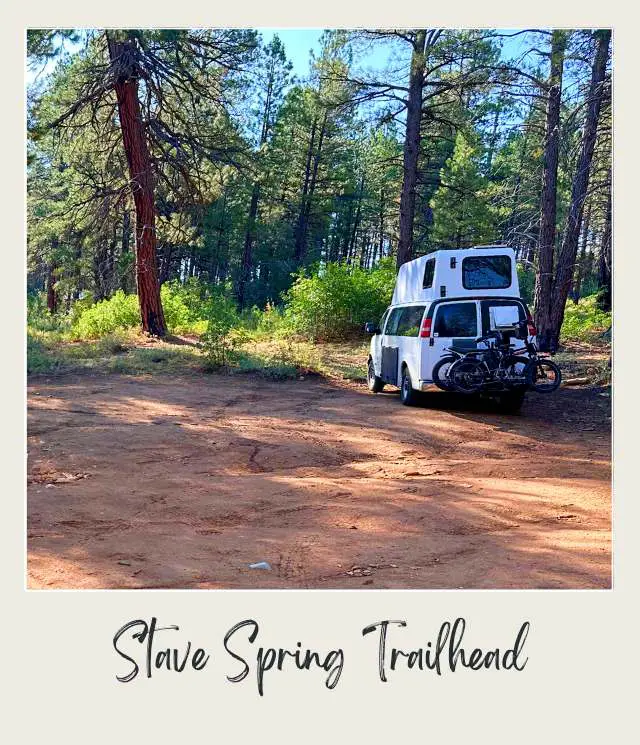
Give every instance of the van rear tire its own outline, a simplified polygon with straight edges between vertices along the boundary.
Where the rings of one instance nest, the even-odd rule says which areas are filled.
[[[406,406],[416,406],[418,399],[418,392],[413,389],[410,375],[407,367],[405,366],[402,371],[400,391],[400,399],[402,404]]]
[[[524,402],[526,390],[519,389],[507,392],[502,394],[497,397],[498,409],[501,413],[512,414],[519,412]]]
[[[454,390],[453,386],[448,383],[442,378],[440,376],[440,372],[442,368],[448,365],[449,366],[459,358],[452,355],[446,355],[439,360],[435,365],[432,372],[432,379],[434,384],[443,391],[450,391]]]

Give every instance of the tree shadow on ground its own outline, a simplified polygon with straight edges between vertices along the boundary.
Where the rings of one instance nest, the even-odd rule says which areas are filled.
[[[595,443],[558,415],[579,418],[590,393],[561,392],[552,407],[528,401],[521,416],[505,416],[438,393],[425,409],[401,407],[389,395],[369,396],[365,391],[316,380],[273,383],[254,378],[213,376],[171,380],[80,376],[31,386],[29,418],[29,474],[39,476],[28,488],[29,587],[431,587],[608,587],[610,583],[610,479],[608,424],[604,419],[595,432],[604,438]],[[272,571],[248,570],[249,563],[268,560]],[[76,481],[55,481],[58,474],[81,475]]]

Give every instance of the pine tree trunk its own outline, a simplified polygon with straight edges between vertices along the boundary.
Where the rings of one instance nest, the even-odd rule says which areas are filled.
[[[128,165],[136,216],[135,232],[136,240],[136,281],[143,331],[156,336],[165,336],[167,332],[160,296],[156,248],[154,188],[151,162],[138,97],[138,82],[135,69],[133,40],[117,41],[109,38],[109,50],[111,62],[115,72],[115,89],[124,148]]]
[[[381,259],[383,255],[384,238],[385,208],[385,194],[384,187],[381,187],[380,191],[379,214],[379,224],[378,247],[379,258]],[[373,263],[375,263],[375,253],[373,259]]]
[[[557,196],[557,180],[560,132],[560,111],[564,55],[566,40],[566,31],[556,30],[552,33],[551,50],[551,59],[547,106],[542,190],[541,197],[541,214],[538,244],[538,263],[534,296],[535,318],[538,331],[538,342],[541,349],[548,349],[551,330],[551,305],[552,299],[554,253],[556,234]]]
[[[598,270],[598,279],[600,291],[598,298],[598,307],[604,311],[610,312],[612,308],[612,287],[611,256],[612,234],[612,214],[611,189],[609,188],[607,196],[607,203],[605,219],[605,224],[600,251]]]
[[[358,195],[358,199],[354,223],[351,234],[350,245],[350,252],[355,255],[355,251],[357,235],[357,232],[360,226],[362,202],[364,193],[364,188],[365,178],[362,174]]]
[[[415,35],[411,60],[409,83],[409,93],[407,101],[407,113],[403,160],[403,179],[400,204],[400,234],[397,253],[397,267],[411,260],[413,247],[413,234],[420,139],[420,127],[422,111],[422,98],[424,81],[425,63],[426,30],[418,30]]]
[[[54,271],[56,270],[52,264],[48,266],[47,281],[47,304],[48,310],[51,315],[55,314],[57,310],[57,294],[55,288],[55,283],[56,281]]]
[[[311,174],[312,160],[316,134],[317,124],[317,116],[312,124],[309,143],[307,151],[305,170],[299,214],[295,230],[295,235],[294,258],[296,262],[300,262],[304,254],[306,238],[306,207]]]
[[[582,136],[582,144],[573,183],[570,207],[557,266],[553,290],[550,324],[550,332],[551,348],[557,348],[568,295],[571,288],[580,232],[584,204],[588,188],[592,160],[596,142],[598,122],[603,99],[604,85],[611,34],[611,30],[599,30],[596,34],[598,41],[597,49],[593,65],[585,123]]]
[[[245,236],[237,294],[237,301],[241,309],[245,307],[246,293],[246,287],[250,277],[253,262],[252,255],[252,249],[255,238],[255,230],[259,199],[260,195],[260,186],[256,183],[253,187]]]
[[[295,257],[297,261],[302,261],[306,252],[308,228],[311,215],[313,197],[317,183],[317,179],[322,152],[322,148],[327,128],[328,118],[328,112],[325,110],[318,137],[318,143],[313,155],[311,171],[308,178],[308,184],[306,194],[302,204],[301,213],[299,223],[299,229],[296,234],[296,244]]]
[[[131,223],[129,210],[125,207],[123,214],[122,225],[122,230],[121,253],[123,257],[129,254],[130,249],[131,229]],[[129,293],[132,289],[132,274],[129,273],[129,268],[125,273],[123,273],[120,279],[120,287],[124,292]]]
[[[592,206],[589,204],[582,229],[582,236],[579,260],[578,261],[574,286],[573,297],[574,305],[579,302],[582,285],[582,281],[585,275],[586,254],[591,218]]]

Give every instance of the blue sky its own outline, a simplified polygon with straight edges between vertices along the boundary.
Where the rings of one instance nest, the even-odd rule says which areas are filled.
[[[263,28],[258,30],[267,44],[269,43],[275,34],[279,36],[285,47],[287,56],[293,64],[295,74],[300,78],[307,77],[309,70],[309,53],[312,49],[316,54],[320,51],[319,40],[324,29],[280,28]],[[503,40],[502,58],[514,57],[522,53],[526,47],[525,34],[517,37],[509,38]],[[387,51],[383,45],[374,45],[374,51],[364,60],[360,60],[368,67],[383,69],[387,61]],[[507,30],[508,34],[514,30]]]
[[[306,78],[309,72],[310,51],[319,52],[319,39],[323,32],[321,28],[263,28],[258,30],[267,44],[277,32],[284,45],[287,56],[293,64],[294,72],[298,78]],[[384,45],[373,45],[373,51],[363,60],[359,60],[367,67],[381,69],[385,67],[387,60],[388,52]],[[516,56],[524,50],[525,35],[510,39],[505,39],[503,47],[503,58]],[[35,72],[27,70],[26,83],[31,84],[35,76]],[[54,64],[50,62],[45,69],[45,75],[53,68]],[[68,51],[74,51],[73,45],[67,45]]]

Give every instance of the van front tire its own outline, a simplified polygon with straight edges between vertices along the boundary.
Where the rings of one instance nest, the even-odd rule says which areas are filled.
[[[367,382],[369,390],[374,393],[378,393],[383,390],[385,384],[381,378],[376,375],[374,363],[372,359],[370,359],[368,365],[367,378]]]
[[[409,372],[407,367],[404,367],[402,373],[400,391],[400,399],[402,404],[406,406],[413,406],[417,404],[418,394],[413,388]]]

